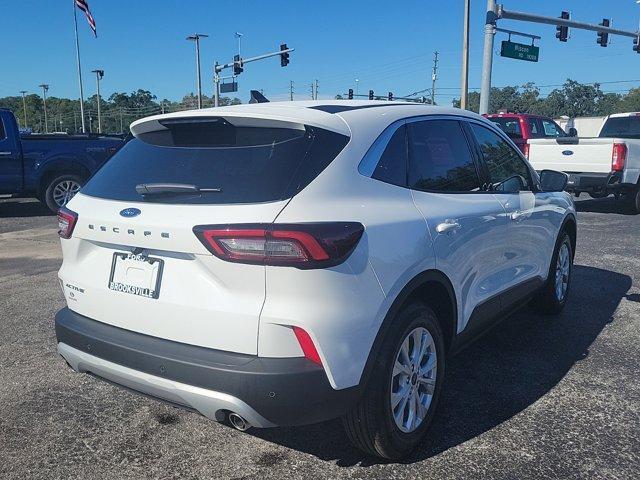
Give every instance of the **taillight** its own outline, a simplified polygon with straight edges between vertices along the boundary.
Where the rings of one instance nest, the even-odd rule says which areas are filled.
[[[350,255],[363,234],[364,228],[359,222],[327,222],[325,223],[291,224],[247,224],[225,225],[203,225],[194,227],[193,231],[207,249],[216,256],[226,261],[241,263],[282,266],[292,266],[303,269],[328,267],[340,264]]]
[[[625,166],[627,153],[627,148],[626,144],[622,143],[614,143],[613,146],[611,167],[612,171],[623,171]]]
[[[524,155],[527,159],[528,161],[529,157],[530,146],[528,143],[524,143],[523,146],[523,153]]]
[[[66,208],[63,207],[58,210],[58,234],[61,238],[68,239],[72,236],[73,231],[78,218],[78,214]]]
[[[322,365],[322,362],[318,352],[309,334],[303,329],[299,327],[294,326],[293,329],[295,335],[306,358],[319,365]]]

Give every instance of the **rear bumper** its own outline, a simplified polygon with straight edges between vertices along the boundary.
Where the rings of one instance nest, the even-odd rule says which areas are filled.
[[[95,321],[65,308],[56,314],[55,325],[59,352],[75,371],[88,373],[138,392],[196,410],[210,419],[220,421],[227,411],[238,413],[254,426],[261,427],[300,425],[322,421],[341,416],[358,400],[360,389],[356,387],[335,391],[330,385],[323,369],[305,358],[267,358],[226,352],[174,342],[133,332]]]
[[[614,193],[623,191],[634,186],[633,184],[628,184],[622,183],[622,172],[598,173],[594,173],[582,172],[578,173],[572,172],[566,172],[569,176],[566,190],[571,192],[602,193]]]

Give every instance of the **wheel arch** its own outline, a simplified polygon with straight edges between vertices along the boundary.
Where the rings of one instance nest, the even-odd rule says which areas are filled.
[[[433,269],[422,272],[411,279],[395,298],[384,319],[379,329],[368,357],[361,379],[360,384],[365,386],[375,365],[376,359],[385,339],[393,324],[393,320],[402,307],[410,302],[418,300],[423,302],[434,310],[443,333],[446,351],[450,350],[457,332],[458,317],[456,296],[452,283],[444,273],[438,270]]]
[[[82,164],[72,160],[66,159],[61,159],[53,164],[47,164],[46,168],[40,173],[37,191],[39,196],[43,196],[49,184],[55,177],[66,174],[79,175],[84,180],[88,179],[91,174],[90,170]]]
[[[576,246],[577,240],[577,224],[576,217],[572,214],[568,214],[563,221],[561,228],[560,227],[558,238],[560,235],[560,233],[565,232],[568,234],[571,242],[572,252],[572,256],[575,257]]]

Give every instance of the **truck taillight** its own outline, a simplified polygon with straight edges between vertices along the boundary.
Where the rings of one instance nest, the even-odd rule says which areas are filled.
[[[352,252],[363,234],[364,228],[359,222],[324,222],[322,223],[290,224],[247,224],[225,225],[203,225],[194,227],[193,231],[210,253],[226,261],[240,263],[280,266],[292,266],[303,269],[331,267],[342,263]]]
[[[530,146],[528,143],[528,142],[523,144],[523,153],[527,160],[529,159]]]
[[[78,214],[66,208],[63,207],[58,210],[58,234],[60,238],[67,239],[71,238],[72,234],[78,218]]]
[[[627,148],[626,144],[622,143],[614,143],[613,146],[611,167],[612,171],[623,171],[625,166],[627,153]]]

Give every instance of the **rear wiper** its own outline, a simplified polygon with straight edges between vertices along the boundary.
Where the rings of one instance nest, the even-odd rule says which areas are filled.
[[[179,194],[194,194],[211,192],[218,193],[222,192],[222,188],[201,188],[193,184],[173,183],[147,183],[145,184],[140,184],[136,185],[135,189],[138,194],[143,195]]]

